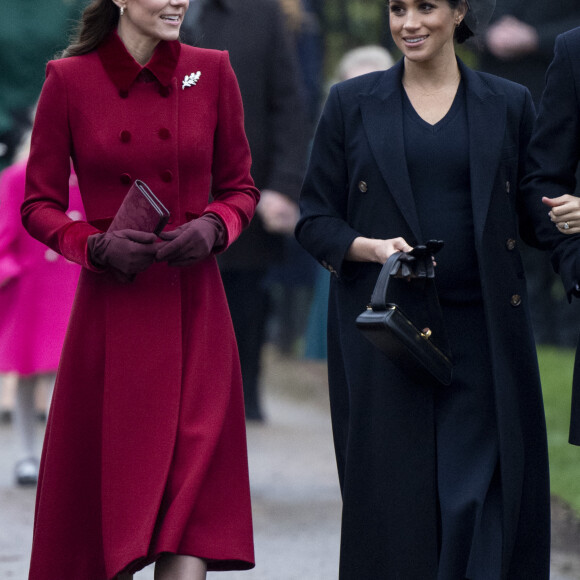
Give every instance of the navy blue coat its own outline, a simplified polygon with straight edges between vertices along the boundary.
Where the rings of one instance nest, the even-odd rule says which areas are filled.
[[[560,272],[568,296],[578,295],[575,288],[580,279],[580,235],[567,236],[557,230],[547,216],[548,210],[541,202],[541,196],[555,197],[565,194],[573,194],[576,190],[576,174],[580,157],[580,27],[558,37],[555,46],[555,56],[546,76],[546,85],[529,149],[528,174],[523,184],[527,201],[533,213],[541,216],[536,225],[536,236],[553,248],[552,261],[556,271]],[[579,342],[574,371],[570,439],[573,444],[580,445],[580,346]]]
[[[349,262],[343,258],[356,236],[387,239],[402,236],[412,245],[424,242],[411,189],[404,150],[401,80],[403,66],[401,61],[390,70],[361,76],[333,87],[320,120],[301,197],[301,217],[296,230],[297,239],[331,274],[328,337],[329,384],[336,454],[343,499],[341,578],[437,578],[438,557],[436,454],[434,434],[434,386],[414,384],[364,338],[355,327],[355,317],[366,308],[380,269],[378,264]],[[535,347],[529,317],[525,279],[518,247],[518,215],[525,217],[518,184],[523,174],[523,161],[533,125],[534,109],[528,90],[511,82],[471,70],[459,63],[466,88],[475,243],[478,256],[497,409],[503,503],[503,579],[548,579],[550,518],[546,434]],[[535,242],[526,221],[523,231]]]

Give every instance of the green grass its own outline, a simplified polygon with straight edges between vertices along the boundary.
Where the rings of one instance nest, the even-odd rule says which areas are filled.
[[[540,346],[538,352],[548,432],[548,438],[550,465],[551,493],[561,498],[572,507],[576,514],[580,515],[580,447],[568,444],[568,439],[572,377],[574,358],[574,351],[570,349]]]

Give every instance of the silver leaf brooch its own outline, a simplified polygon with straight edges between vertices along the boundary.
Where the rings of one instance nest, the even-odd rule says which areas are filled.
[[[183,91],[186,87],[190,87],[196,85],[201,76],[201,72],[197,70],[197,72],[186,75],[183,81],[182,85],[182,89]]]

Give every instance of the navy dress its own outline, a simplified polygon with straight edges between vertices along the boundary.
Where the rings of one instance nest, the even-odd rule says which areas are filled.
[[[453,383],[447,387],[438,387],[435,392],[435,412],[437,483],[440,513],[440,553],[438,580],[472,578],[493,580],[500,577],[502,544],[501,495],[499,476],[499,447],[493,385],[480,279],[475,243],[470,181],[469,138],[465,91],[462,83],[447,115],[433,126],[417,114],[407,96],[403,95],[403,120],[405,152],[412,189],[424,240],[443,239],[446,246],[437,254],[436,283],[454,363]]]

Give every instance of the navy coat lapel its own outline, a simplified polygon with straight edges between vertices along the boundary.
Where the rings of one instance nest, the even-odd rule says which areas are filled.
[[[423,241],[409,176],[404,147],[401,90],[400,86],[403,69],[402,58],[388,74],[384,74],[370,93],[360,95],[363,124],[377,165],[391,193],[407,222],[417,241]],[[495,177],[501,157],[501,152],[506,123],[506,105],[504,97],[496,94],[472,71],[460,61],[459,66],[467,89],[467,106],[470,140],[470,170],[472,201],[476,239],[481,240],[489,207]]]
[[[460,70],[466,86],[467,96],[467,109],[469,128],[470,180],[476,242],[481,241],[488,212],[496,174],[501,158],[507,116],[505,98],[491,91],[476,73],[460,62]]]
[[[404,145],[401,90],[400,86],[403,69],[403,63],[402,58],[389,72],[382,75],[373,90],[367,94],[361,94],[361,113],[366,134],[377,165],[391,193],[409,226],[415,238],[419,242],[423,241],[409,176]]]

